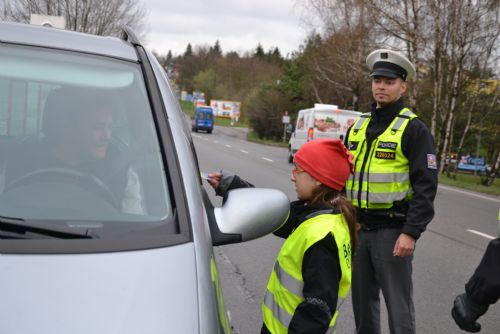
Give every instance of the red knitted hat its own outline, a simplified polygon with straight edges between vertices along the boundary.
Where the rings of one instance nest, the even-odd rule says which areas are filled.
[[[315,179],[325,185],[335,190],[340,191],[344,188],[346,182],[349,177],[349,174],[353,172],[353,163],[352,165],[353,156],[339,139],[316,139],[306,143],[299,149],[294,158],[294,163],[304,170]]]

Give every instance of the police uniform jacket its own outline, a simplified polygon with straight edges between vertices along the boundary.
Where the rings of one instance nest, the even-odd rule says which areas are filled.
[[[383,211],[377,210],[358,209],[358,218],[364,230],[368,230],[380,228],[402,228],[401,232],[412,236],[417,240],[434,216],[433,202],[437,189],[437,172],[434,141],[427,126],[417,118],[409,122],[402,136],[402,151],[409,162],[409,176],[414,196],[408,201],[395,202],[392,208]],[[375,138],[382,134],[404,107],[403,100],[401,99],[383,108],[376,108],[376,104],[372,104],[371,118],[367,128],[366,135],[368,151]],[[348,148],[349,134],[352,127],[346,133],[345,144]]]

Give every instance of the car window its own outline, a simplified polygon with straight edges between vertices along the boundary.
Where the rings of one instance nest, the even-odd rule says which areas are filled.
[[[113,58],[42,48],[0,44],[0,216],[23,219],[29,221],[49,221],[68,225],[72,222],[97,222],[92,226],[113,226],[117,233],[123,234],[120,226],[137,229],[161,225],[170,219],[173,211],[161,151],[141,70],[138,64]]]

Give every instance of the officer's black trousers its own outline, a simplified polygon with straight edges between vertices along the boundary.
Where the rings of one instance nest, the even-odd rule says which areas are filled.
[[[353,306],[357,331],[360,334],[381,334],[380,315],[380,291],[382,291],[387,308],[389,319],[390,334],[415,334],[415,313],[413,301],[412,268],[413,255],[403,258],[393,256],[393,251],[396,241],[400,234],[400,229],[394,228],[382,228],[376,230],[360,232],[359,246],[354,259],[352,289]]]

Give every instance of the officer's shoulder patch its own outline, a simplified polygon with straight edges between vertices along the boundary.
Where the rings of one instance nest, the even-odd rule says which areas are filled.
[[[434,154],[427,154],[427,168],[430,169],[437,169],[437,162],[436,155]]]

